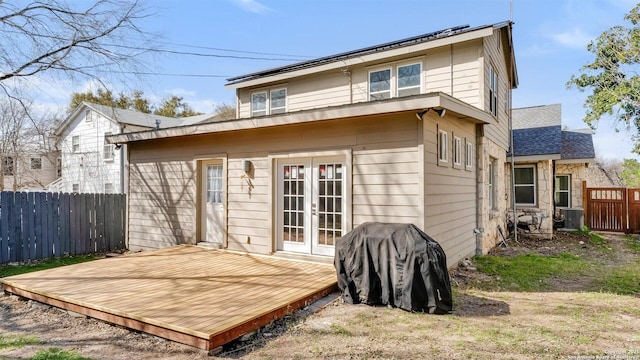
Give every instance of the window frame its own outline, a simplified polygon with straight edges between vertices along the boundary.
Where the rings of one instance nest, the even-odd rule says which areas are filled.
[[[516,165],[514,168],[513,180],[514,186],[517,190],[517,187],[533,187],[533,203],[520,203],[517,199],[517,194],[515,201],[516,206],[537,206],[537,199],[538,201],[537,192],[537,169],[536,165]],[[532,174],[533,184],[516,184],[515,169],[523,169],[525,168],[532,169]]]
[[[489,63],[489,112],[496,117],[498,116],[498,91],[499,77],[493,65]]]
[[[42,170],[42,157],[30,157],[30,169],[33,170]],[[36,165],[34,168],[34,164]]]
[[[467,170],[471,170],[473,167],[473,143],[466,141],[465,160],[465,166]]]
[[[561,174],[555,175],[554,198],[554,206],[561,208],[571,208],[571,174]],[[567,193],[567,202],[566,206],[558,203],[557,198],[559,193]],[[558,177],[567,178],[567,190],[561,190],[558,185],[559,185]]]
[[[80,187],[79,189],[79,185],[78,183],[74,183],[73,185],[72,183],[72,193],[79,193]]]
[[[496,208],[495,189],[495,175],[496,159],[490,157],[488,164],[488,179],[487,183],[488,189],[488,199],[489,207],[492,211]]]
[[[267,107],[269,115],[270,114],[277,114],[286,113],[287,111],[287,88],[274,88],[276,89],[271,89],[269,92],[269,97]],[[274,92],[278,92],[279,91],[284,91],[284,105],[280,107],[273,107],[273,96]]]
[[[437,149],[437,157],[439,165],[443,165],[448,163],[448,132],[444,130],[438,128]]]
[[[462,163],[462,140],[461,138],[457,136],[453,136],[453,162],[454,166],[459,167],[461,167]]]
[[[115,188],[113,183],[104,183],[104,192],[107,194],[113,193],[115,192]],[[108,187],[110,187],[110,190],[108,190]]]
[[[387,67],[374,70],[370,70],[368,73],[368,86],[367,84],[369,102],[370,101],[385,100],[393,97],[393,89],[392,89],[394,81],[392,67]],[[374,73],[379,73],[381,72],[389,72],[389,78],[388,83],[389,87],[388,90],[382,91],[378,91],[374,92],[370,89],[372,85],[371,76]],[[372,95],[387,93],[388,91],[388,97],[386,98],[372,99]]]
[[[73,136],[72,137],[72,153],[79,153],[80,151],[80,137],[79,135],[75,135]]]
[[[423,85],[422,76],[422,62],[415,62],[411,63],[401,64],[395,66],[396,71],[395,72],[396,78],[394,82],[396,86],[395,87],[395,93],[396,97],[403,97],[415,95],[422,93],[422,83]],[[419,81],[418,85],[415,85],[401,88],[399,84],[400,78],[399,73],[401,68],[414,66],[418,65],[419,69],[418,74],[419,72]],[[418,94],[400,95],[400,91],[402,90],[415,89],[416,87],[418,90]]]
[[[257,91],[250,94],[250,101],[251,115],[252,117],[257,116],[263,116],[268,115],[268,107],[269,93],[265,90],[261,90],[263,91]],[[258,110],[254,109],[254,97],[261,94],[263,94],[265,99],[264,104],[264,109],[262,109]],[[256,114],[256,113],[260,113],[261,114]]]
[[[103,151],[102,153],[103,161],[107,162],[111,162],[114,161],[115,157],[115,148],[114,144],[106,144],[106,142],[103,146]],[[112,135],[112,133],[110,132],[105,132],[104,135],[105,140],[107,138],[105,137]],[[105,155],[109,154],[109,156]]]

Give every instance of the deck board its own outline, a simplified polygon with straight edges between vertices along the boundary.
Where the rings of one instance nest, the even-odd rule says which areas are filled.
[[[270,322],[336,289],[336,274],[332,265],[291,260],[265,256],[244,254],[192,246],[180,246],[156,251],[94,261],[0,279],[5,291],[163,337],[206,349],[211,349]]]

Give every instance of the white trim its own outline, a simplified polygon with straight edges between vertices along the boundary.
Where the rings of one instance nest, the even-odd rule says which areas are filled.
[[[368,100],[370,101],[388,99],[393,97],[393,86],[394,78],[393,71],[392,67],[382,67],[368,72],[367,82]],[[389,86],[388,90],[372,92],[371,87],[372,83],[371,78],[372,73],[377,73],[380,72],[389,72]],[[390,95],[388,97],[381,99],[372,99],[372,95],[382,94],[387,93]]]
[[[286,86],[285,88],[278,88],[272,89],[269,91],[269,95],[268,104],[269,114],[276,114],[285,113],[287,112],[288,104],[288,94]],[[273,93],[279,91],[281,91],[284,90],[284,106],[274,108],[272,99]],[[281,111],[278,110],[283,110]]]
[[[395,67],[395,79],[394,83],[396,88],[395,93],[396,97],[401,97],[399,94],[401,90],[405,90],[417,88],[419,94],[423,92],[423,85],[425,81],[423,81],[423,62],[417,62],[402,64],[397,64]],[[406,67],[413,66],[418,64],[419,68],[419,84],[416,86],[412,86],[400,88],[398,83],[400,78],[398,73],[401,67]],[[401,95],[404,96],[411,96],[409,95]]]
[[[536,206],[538,201],[537,188],[537,165],[515,165],[514,168],[515,169],[529,168],[533,170],[532,179],[533,177],[533,184],[517,184],[515,178],[515,172],[513,175],[514,179],[513,183],[515,188],[519,187],[528,187],[533,186],[533,197],[534,195],[533,203],[518,203],[516,198],[514,202],[516,206]]]
[[[262,116],[267,115],[269,114],[268,110],[269,108],[268,103],[269,99],[269,95],[268,91],[264,90],[263,91],[259,91],[253,92],[250,94],[250,105],[251,115],[252,117],[257,116]],[[259,94],[264,94],[265,101],[264,104],[265,108],[264,109],[256,110],[254,108],[254,96],[261,95]],[[256,113],[260,113],[261,114],[256,115]],[[263,115],[262,112],[263,112],[265,113]]]
[[[80,151],[80,136],[78,135],[73,135],[71,141],[72,139],[72,153],[79,153]],[[77,150],[76,148],[77,146]]]
[[[473,166],[473,153],[474,147],[473,143],[472,143],[467,140],[466,140],[465,161],[465,166],[467,170],[472,170]]]
[[[462,140],[460,137],[454,136],[453,143],[454,146],[453,151],[453,159],[454,165],[461,166],[462,164]]]
[[[558,207],[559,208],[571,208],[572,200],[571,181],[571,175],[569,174],[556,174],[554,180],[555,184],[554,189],[554,206]],[[566,206],[562,205],[557,205],[556,202],[556,195],[559,193],[567,193],[567,200],[568,202]],[[566,190],[560,190],[558,184],[558,178],[561,177],[566,177],[567,179],[567,185],[568,189]]]
[[[439,164],[444,164],[448,163],[448,132],[442,129],[438,129],[437,147],[437,156]]]

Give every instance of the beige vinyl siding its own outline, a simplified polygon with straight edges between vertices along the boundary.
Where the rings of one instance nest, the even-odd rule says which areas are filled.
[[[480,86],[481,66],[480,58],[483,44],[480,39],[428,50],[424,52],[413,52],[380,61],[352,66],[341,71],[332,70],[290,80],[286,83],[274,83],[260,88],[239,88],[237,92],[240,118],[251,117],[251,93],[287,87],[287,111],[289,112],[368,101],[368,82],[369,72],[373,69],[391,68],[395,79],[396,66],[420,63],[422,68],[422,93],[437,92],[441,91],[477,107],[482,106]],[[351,81],[351,89],[348,88]]]
[[[132,249],[165,247],[176,243],[196,241],[197,179],[196,159],[208,158],[206,154],[227,154],[227,199],[228,249],[270,254],[274,249],[274,229],[272,225],[274,214],[272,172],[271,156],[309,156],[315,152],[349,150],[352,155],[352,210],[352,225],[368,221],[406,222],[421,223],[423,210],[419,202],[422,164],[418,152],[418,137],[421,125],[412,112],[401,115],[390,115],[251,130],[131,143],[130,150],[131,173],[129,206],[130,214],[129,245]],[[254,168],[250,186],[242,170],[242,160],[250,160]],[[182,230],[183,238],[175,235],[177,228]]]
[[[498,75],[498,121],[485,127],[485,134],[488,139],[496,143],[505,149],[508,149],[509,143],[509,133],[508,114],[504,109],[509,106],[505,101],[505,91],[509,90],[510,86],[508,70],[505,60],[505,55],[503,52],[505,48],[505,44],[501,44],[498,48],[499,34],[500,30],[495,30],[493,36],[484,39],[484,81],[483,79],[484,87],[483,91],[484,103],[484,109],[489,112],[490,101],[488,88],[489,86],[489,68],[492,64]]]
[[[450,267],[465,257],[475,254],[476,244],[475,235],[473,231],[476,227],[476,201],[477,197],[476,188],[475,153],[473,162],[474,166],[471,172],[465,168],[454,168],[451,161],[445,166],[437,166],[437,138],[438,130],[448,131],[449,141],[455,136],[465,139],[474,144],[474,154],[476,141],[475,132],[475,125],[447,116],[441,119],[433,115],[425,116],[424,125],[424,151],[425,171],[424,190],[425,212],[425,232],[441,244],[447,255],[447,262]],[[451,144],[449,150],[449,159],[453,158]],[[463,151],[463,162],[465,160]]]

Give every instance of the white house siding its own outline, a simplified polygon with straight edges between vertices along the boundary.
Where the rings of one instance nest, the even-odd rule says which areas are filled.
[[[464,145],[462,151],[462,168],[455,168],[452,163],[453,150],[452,145],[454,136],[462,138],[463,145],[466,141],[476,144],[475,124],[448,116],[441,118],[430,112],[424,118],[424,156],[425,170],[424,185],[425,221],[424,231],[440,243],[447,255],[447,262],[449,266],[453,265],[464,258],[475,254],[476,242],[474,231],[477,219],[476,200],[476,154],[474,145],[473,166],[470,170],[465,167]],[[442,165],[438,165],[437,156],[437,138],[438,130],[447,131],[449,138],[449,163]]]
[[[129,245],[131,249],[153,249],[180,243],[195,243],[197,239],[197,160],[218,154],[225,155],[227,160],[227,207],[228,249],[261,253],[274,252],[274,204],[273,159],[282,156],[308,156],[314,152],[345,151],[351,154],[352,206],[350,223],[355,226],[367,221],[402,222],[421,224],[424,211],[420,203],[422,172],[418,142],[421,124],[412,112],[401,115],[378,116],[225,133],[130,143]],[[250,181],[243,177],[242,160],[251,160],[254,170]]]
[[[73,192],[73,184],[78,184],[80,193],[105,193],[105,183],[112,183],[115,192],[119,192],[120,186],[120,151],[114,150],[113,160],[107,161],[103,160],[104,134],[110,132],[115,135],[120,131],[118,125],[94,111],[89,111],[90,121],[86,121],[87,112],[81,112],[62,133],[61,151],[62,161],[62,182],[61,187],[63,192]],[[73,153],[72,140],[74,136],[79,136],[80,150]]]

